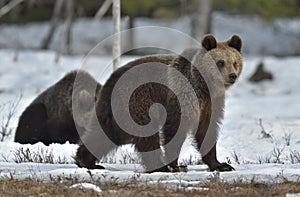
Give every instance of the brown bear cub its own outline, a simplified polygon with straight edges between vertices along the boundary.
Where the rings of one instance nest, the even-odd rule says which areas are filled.
[[[41,93],[25,110],[20,117],[15,136],[15,142],[24,143],[22,144],[28,143],[33,144],[37,142],[42,142],[46,145],[53,143],[63,143],[67,141],[71,143],[79,143],[80,139],[80,133],[82,131],[88,115],[94,105],[95,99],[95,94],[98,95],[101,87],[91,75],[83,71],[74,71],[69,73],[53,85]],[[74,120],[72,109],[72,94],[77,105],[77,109],[82,111],[82,120]],[[76,78],[76,86],[74,86],[75,80]],[[98,87],[93,89],[90,87]]]
[[[216,157],[216,144],[219,125],[223,118],[224,98],[223,92],[236,82],[241,72],[243,64],[241,50],[242,42],[239,36],[235,35],[225,42],[219,42],[211,35],[206,35],[202,41],[202,48],[185,49],[181,55],[158,55],[143,57],[129,63],[115,71],[103,86],[99,98],[96,103],[96,118],[90,122],[85,132],[75,158],[78,166],[83,167],[104,169],[102,165],[96,165],[97,160],[107,153],[110,149],[120,145],[131,143],[136,146],[137,151],[141,153],[142,160],[147,172],[153,172],[157,171],[172,172],[182,170],[178,164],[178,158],[182,144],[189,132],[194,131],[196,148],[201,152],[203,162],[209,166],[210,170],[227,171],[235,170],[228,164],[219,162]],[[150,82],[141,85],[132,92],[128,104],[129,112],[132,120],[140,126],[132,133],[127,132],[123,127],[119,125],[115,115],[126,110],[121,103],[128,101],[124,96],[119,96],[114,107],[112,103],[115,90],[119,91],[125,95],[128,94],[128,89],[137,79],[150,77]],[[141,65],[145,65],[139,74],[143,77],[133,76],[123,88],[118,87],[118,81],[133,70]],[[151,82],[151,78],[156,79],[156,74],[150,73],[148,69],[153,66],[157,68],[163,67],[167,69],[159,71],[168,85],[163,85],[159,83]],[[154,122],[150,128],[156,131],[150,135],[140,136],[146,131],[141,127]],[[161,104],[165,110],[153,112],[153,104]],[[123,125],[129,128],[133,123],[122,117]],[[172,70],[182,74],[185,79],[180,79]],[[104,135],[99,134],[99,124],[104,131]],[[193,91],[188,91],[187,84],[191,85]],[[162,145],[164,153],[158,151]]]

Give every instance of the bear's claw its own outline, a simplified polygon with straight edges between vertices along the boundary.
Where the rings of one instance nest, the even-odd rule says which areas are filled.
[[[216,167],[211,169],[211,171],[221,171],[219,172],[228,171],[235,171],[235,168],[234,168],[230,165],[226,163],[220,163],[220,165],[216,166]]]

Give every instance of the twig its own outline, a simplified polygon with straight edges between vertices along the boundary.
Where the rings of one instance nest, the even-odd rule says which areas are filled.
[[[0,141],[3,142],[6,138],[10,136],[12,132],[12,128],[10,128],[10,124],[12,119],[16,112],[16,110],[23,96],[21,92],[20,97],[10,102],[9,101],[8,109],[9,107],[9,111],[6,117],[3,117],[3,120],[1,125],[0,136]]]

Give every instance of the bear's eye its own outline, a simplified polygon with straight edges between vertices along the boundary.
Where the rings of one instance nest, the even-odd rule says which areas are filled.
[[[233,65],[236,70],[238,66],[237,62],[233,62],[235,63]]]
[[[218,60],[220,61],[216,61],[218,62],[216,63],[218,67],[223,67],[225,63],[223,60]]]

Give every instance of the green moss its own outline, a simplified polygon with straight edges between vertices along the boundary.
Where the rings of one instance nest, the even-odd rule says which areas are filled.
[[[179,17],[179,13],[175,11],[165,8],[158,8],[155,12],[154,10],[153,17],[156,18],[160,18],[171,19],[175,19]]]
[[[248,15],[254,14],[259,15],[266,19],[272,19],[278,17],[288,17],[295,16],[299,15],[300,11],[300,2],[298,2],[291,0],[253,0],[249,1],[245,0],[213,0],[213,4],[215,9],[219,10],[228,11],[239,13],[250,14]]]
[[[300,12],[300,0],[212,0],[214,10],[220,10],[233,13],[253,15],[259,15],[268,20],[278,17],[284,17],[299,16]],[[195,0],[184,0],[186,1],[178,0],[121,0],[122,15],[128,15],[132,17],[139,17],[137,16],[160,18],[173,19],[179,17],[182,11],[186,13],[182,14],[189,14],[189,6],[192,6]],[[20,4],[19,11],[19,17],[14,18],[13,19],[9,13],[0,19],[0,23],[25,23],[35,21],[42,21],[49,20],[52,14],[55,0],[48,0],[36,1],[32,7],[29,0],[27,0]],[[97,11],[105,0],[94,1],[96,0],[75,0],[75,16],[85,17],[86,16],[90,17],[94,16]],[[107,15],[111,15],[111,8],[107,14]]]

